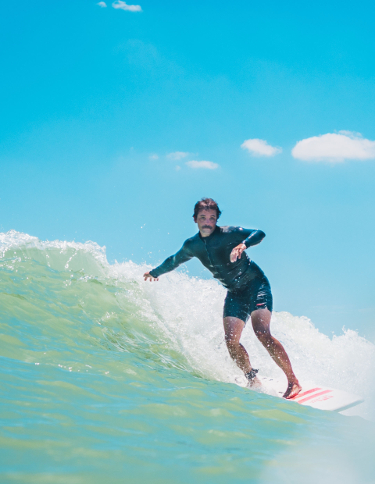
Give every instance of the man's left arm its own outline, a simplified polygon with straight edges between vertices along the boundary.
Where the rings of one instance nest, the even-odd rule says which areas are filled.
[[[243,251],[252,246],[259,244],[264,238],[266,234],[262,230],[240,229],[242,234],[243,233],[245,237],[243,241],[237,246],[233,249],[230,255],[230,262],[234,262],[241,257]]]

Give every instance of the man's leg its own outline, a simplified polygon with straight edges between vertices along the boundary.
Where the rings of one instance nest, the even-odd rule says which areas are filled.
[[[248,353],[244,347],[240,342],[241,335],[245,324],[241,319],[234,317],[225,317],[224,320],[225,340],[230,355],[235,362],[238,366],[245,374],[250,372],[252,369],[250,362]],[[259,380],[255,377],[250,383],[251,385],[256,384],[260,384]]]
[[[286,391],[283,396],[285,398],[291,398],[297,395],[301,391],[301,387],[293,371],[288,355],[280,342],[270,334],[270,330],[271,312],[267,309],[259,309],[251,312],[251,318],[254,331],[260,341],[267,350],[276,363],[284,372],[288,380],[288,386]]]

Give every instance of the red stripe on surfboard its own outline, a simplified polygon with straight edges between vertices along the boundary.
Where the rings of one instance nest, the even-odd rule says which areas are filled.
[[[298,401],[300,404],[314,398],[325,394],[330,393],[333,391],[331,390],[327,390],[320,392],[313,395],[308,396],[308,397]]]
[[[318,388],[311,389],[307,391],[300,393],[294,397],[290,398],[290,400],[298,399],[299,398],[312,393],[318,391],[322,389],[318,387]]]

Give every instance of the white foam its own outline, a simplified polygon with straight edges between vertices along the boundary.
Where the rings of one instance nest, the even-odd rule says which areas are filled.
[[[241,372],[231,360],[225,345],[222,323],[222,311],[226,290],[214,280],[202,280],[176,271],[162,276],[158,282],[142,282],[142,274],[151,268],[150,266],[125,263],[111,266],[117,277],[130,280],[138,280],[146,311],[167,337],[174,348],[182,353],[189,362],[192,369],[207,378],[228,382],[234,382],[236,377],[241,376]],[[331,387],[357,394],[365,398],[365,403],[346,412],[350,414],[357,414],[370,419],[375,419],[374,409],[374,383],[373,374],[375,367],[375,345],[358,335],[355,331],[348,329],[338,336],[329,337],[319,331],[307,317],[297,317],[287,312],[275,312],[272,317],[271,328],[273,335],[281,341],[290,357],[296,375],[302,381],[313,381],[318,385]],[[270,377],[287,380],[283,374],[256,338],[249,321],[243,333],[242,342],[248,351],[253,366],[260,369],[261,373]]]
[[[18,255],[19,250],[26,259],[34,259],[51,266],[52,263],[57,270],[82,270],[86,272],[91,271],[93,276],[104,275],[103,269],[108,272],[109,265],[106,258],[106,250],[105,246],[101,247],[97,243],[90,241],[83,243],[56,240],[52,241],[41,241],[36,237],[13,230],[6,233],[0,233],[0,258],[12,258]]]

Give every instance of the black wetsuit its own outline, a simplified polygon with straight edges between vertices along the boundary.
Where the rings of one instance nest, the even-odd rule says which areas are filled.
[[[246,322],[253,310],[267,308],[272,312],[272,296],[269,282],[260,267],[249,259],[246,253],[242,253],[241,257],[232,263],[229,258],[232,250],[241,243],[245,244],[247,248],[261,242],[265,236],[264,232],[260,230],[245,229],[240,227],[222,227],[216,226],[214,232],[207,237],[202,237],[200,233],[186,240],[180,250],[174,255],[169,257],[158,267],[150,271],[150,275],[156,278],[163,274],[171,271],[196,256],[201,262],[228,291],[224,307],[224,317],[229,316],[238,317]]]

